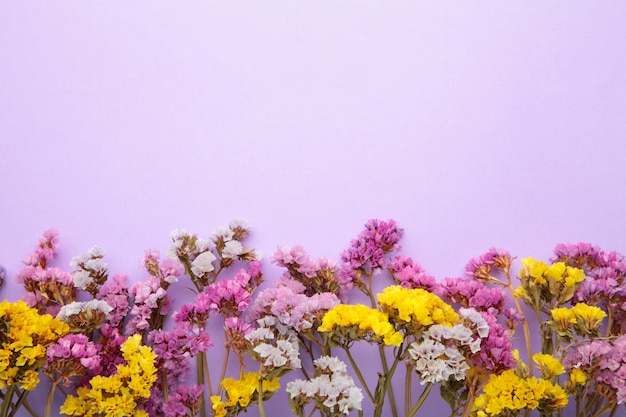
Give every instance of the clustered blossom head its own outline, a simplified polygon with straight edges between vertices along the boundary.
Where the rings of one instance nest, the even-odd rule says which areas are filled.
[[[249,372],[244,374],[240,379],[226,378],[219,383],[224,389],[226,397],[224,401],[221,396],[211,396],[210,399],[215,417],[235,416],[244,411],[252,404],[259,401],[259,388],[261,388],[261,395],[264,402],[268,399],[280,388],[279,378],[268,379],[264,379],[261,374],[254,372]]]
[[[332,344],[345,346],[349,346],[353,341],[360,340],[388,345],[398,346],[403,342],[404,338],[402,334],[396,330],[389,320],[389,316],[385,313],[361,304],[354,305],[342,304],[338,304],[325,314],[318,329],[319,333],[329,333],[329,337]]]
[[[149,274],[159,279],[163,288],[166,289],[172,284],[178,281],[179,277],[184,273],[184,268],[180,263],[171,259],[160,260],[160,252],[155,249],[149,249],[144,252],[144,258],[142,259],[142,263]]]
[[[45,269],[40,266],[26,266],[17,274],[16,281],[24,286],[26,292],[23,298],[26,303],[30,306],[36,308],[41,312],[45,312],[54,315],[56,315],[62,305],[76,300],[76,290],[70,274],[58,268],[49,268]]]
[[[549,414],[566,406],[568,402],[567,393],[558,385],[552,384],[549,380],[532,377],[524,378],[519,376],[512,370],[507,370],[499,374],[491,374],[488,382],[483,389],[483,393],[474,402],[472,410],[472,416],[480,417],[495,416],[507,416],[517,411],[526,409],[530,410],[537,409],[544,413]]]
[[[69,332],[69,326],[48,314],[40,315],[36,309],[29,307],[23,300],[12,303],[5,301],[0,302],[0,360],[0,390],[18,384],[23,390],[32,391],[38,385],[39,381],[38,373],[39,369],[45,362],[47,348]]]
[[[70,327],[72,333],[85,333],[89,334],[98,329],[104,324],[113,308],[105,301],[101,300],[91,300],[86,302],[73,302],[63,306],[57,315],[57,318],[67,323]]]
[[[159,330],[151,331],[148,335],[148,340],[151,344],[153,351],[157,355],[156,362],[156,366],[160,369],[165,370],[166,379],[169,384],[173,384],[176,380],[184,378],[188,374],[190,365],[189,360],[200,352],[206,352],[212,345],[208,332],[203,329],[194,330],[186,326],[176,326],[171,331]]]
[[[336,357],[322,356],[314,361],[315,372],[313,378],[309,380],[296,380],[288,383],[286,388],[291,405],[301,411],[299,415],[303,415],[304,408],[310,403],[314,403],[316,409],[327,411],[322,415],[330,415],[334,416],[347,415],[354,410],[361,410],[363,397],[362,390],[355,386],[353,379],[348,375],[346,365]]]
[[[508,251],[502,249],[490,248],[487,252],[477,257],[471,259],[467,264],[465,268],[466,276],[484,282],[496,281],[498,279],[492,275],[493,268],[499,270],[506,275],[509,275],[513,259]]]
[[[576,290],[585,277],[584,270],[568,266],[563,262],[559,262],[549,265],[531,258],[525,258],[521,260],[522,268],[519,272],[521,286],[516,289],[515,295],[534,308],[541,308],[544,302],[549,303],[555,301],[560,304],[567,302],[572,299]]]
[[[387,261],[384,256],[399,249],[399,242],[403,234],[403,231],[394,220],[390,219],[385,221],[377,219],[370,219],[365,225],[365,230],[360,233],[357,238],[352,240],[349,248],[342,252],[341,259],[344,263],[340,271],[346,281],[351,281],[360,288],[362,287],[362,275],[366,267],[370,267],[373,270],[379,270],[384,269],[387,265]]]
[[[607,398],[612,403],[622,404],[626,402],[626,334],[612,340],[598,340],[585,344],[581,344],[568,351],[562,363],[568,371],[580,370],[583,375],[579,378],[595,382],[592,390]]]
[[[249,317],[252,321],[267,316],[275,317],[280,323],[300,332],[305,332],[321,322],[322,316],[329,310],[340,303],[339,297],[332,293],[323,293],[306,296],[304,285],[297,281],[288,278],[284,278],[275,282],[274,286],[261,292],[250,308]]]
[[[182,384],[177,387],[175,392],[171,394],[165,407],[165,415],[169,417],[184,417],[197,416],[200,410],[202,400],[203,386],[201,385],[190,385]]]
[[[58,341],[47,348],[46,355],[46,362],[43,372],[54,380],[60,380],[68,387],[72,377],[77,376],[81,377],[91,373],[97,373],[101,368],[100,346],[95,344],[84,334],[70,334],[57,340]]]
[[[472,358],[476,366],[484,369],[490,372],[498,373],[503,370],[512,369],[516,367],[516,361],[513,352],[513,347],[509,331],[500,324],[495,317],[490,314],[482,311],[480,314],[485,321],[489,329],[487,337],[481,336],[481,348]]]
[[[130,312],[133,317],[128,324],[130,333],[144,332],[151,328],[156,329],[161,329],[165,316],[168,314],[171,307],[171,298],[161,284],[161,280],[154,276],[150,276],[143,281],[133,284],[130,290],[130,294],[134,299],[134,304]]]
[[[480,338],[476,338],[472,330],[462,324],[458,324],[453,327],[441,325],[433,325],[422,333],[418,341],[411,343],[408,351],[416,372],[419,376],[422,384],[429,383],[438,383],[447,381],[453,377],[457,382],[465,379],[466,373],[470,368],[463,353],[474,354],[480,350]]]
[[[108,264],[103,260],[104,254],[104,249],[98,246],[93,246],[89,251],[81,255],[74,257],[69,264],[72,269],[72,279],[75,287],[88,292],[94,296],[96,295],[100,287],[107,281],[108,275]]]
[[[404,288],[411,289],[419,288],[431,292],[435,290],[437,284],[434,277],[426,274],[424,269],[410,258],[402,256],[397,256],[389,262],[388,269],[395,281]]]
[[[112,308],[108,315],[108,320],[106,324],[120,330],[124,320],[130,308],[129,299],[129,293],[126,274],[121,273],[113,276],[112,280],[108,280],[105,284],[101,286],[96,298],[105,302]]]
[[[44,269],[48,266],[46,265],[54,260],[54,256],[58,251],[60,241],[58,231],[53,228],[45,231],[39,241],[39,243],[33,254],[24,257],[22,261],[25,265],[30,266],[40,267]]]
[[[466,308],[473,308],[479,311],[484,311],[496,315],[503,310],[507,300],[507,296],[505,290],[500,287],[488,287],[484,282],[471,278],[445,278],[435,286],[434,292],[445,300],[459,305]]]
[[[233,279],[223,279],[206,287],[204,290],[207,296],[207,301],[209,304],[209,310],[218,312],[226,317],[235,316],[241,316],[248,308],[252,300],[252,293],[262,281],[262,275],[260,271],[260,262],[253,260],[250,264],[250,271],[240,269]]]
[[[89,382],[89,386],[78,387],[77,396],[69,395],[59,410],[64,415],[92,417],[90,416],[112,415],[109,410],[115,410],[115,415],[120,415],[138,417],[147,417],[148,413],[139,407],[150,397],[150,389],[157,380],[155,362],[156,356],[149,347],[141,345],[141,335],[132,335],[121,346],[121,350],[125,363],[118,365],[115,374],[108,376],[94,376]]]
[[[382,293],[377,295],[379,304],[384,312],[388,314],[390,321],[399,327],[406,330],[410,334],[418,334],[425,327],[434,324],[442,324],[448,326],[452,326],[458,322],[459,317],[453,308],[436,295],[427,291],[420,289],[407,289],[397,285],[385,288]]]
[[[296,332],[286,326],[281,324],[275,317],[267,316],[257,321],[258,328],[248,333],[245,337],[250,344],[251,355],[253,359],[261,363],[261,368],[260,373],[264,379],[271,379],[279,377],[292,370],[301,368],[301,362],[299,356],[299,345]]]
[[[209,240],[199,238],[195,235],[190,235],[185,229],[177,229],[171,232],[170,236],[173,242],[168,249],[168,256],[173,260],[179,260],[185,268],[185,272],[191,276],[197,289],[201,290],[213,280],[211,275],[215,269],[214,262],[217,258],[212,251],[213,245]]]
[[[352,281],[339,273],[338,264],[323,257],[316,259],[312,259],[303,247],[299,245],[295,245],[291,247],[285,246],[280,246],[277,250],[270,258],[271,262],[277,265],[287,268],[287,274],[290,278],[303,284],[305,288],[305,295],[310,296],[320,293],[332,293],[343,299],[347,298],[347,292],[352,289]]]

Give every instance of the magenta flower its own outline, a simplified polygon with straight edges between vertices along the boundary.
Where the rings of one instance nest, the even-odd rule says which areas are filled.
[[[434,277],[426,274],[424,269],[417,263],[414,263],[412,259],[402,256],[396,256],[388,265],[388,269],[395,281],[404,288],[413,289],[420,288],[432,292],[436,286],[436,281]]]
[[[509,252],[503,249],[490,248],[487,252],[477,257],[471,259],[467,264],[465,268],[466,276],[487,282],[492,278],[492,272],[494,268],[499,270],[508,275],[513,259]]]

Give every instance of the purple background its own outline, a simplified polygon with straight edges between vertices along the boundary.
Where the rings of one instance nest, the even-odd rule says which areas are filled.
[[[0,296],[15,301],[22,293],[11,281],[45,229],[56,226],[63,241],[58,266],[97,243],[105,248],[112,272],[127,271],[132,281],[145,277],[137,265],[145,248],[167,249],[169,231],[180,226],[203,236],[237,216],[253,223],[252,245],[269,255],[278,244],[302,244],[315,256],[337,257],[369,217],[394,218],[405,228],[404,250],[438,278],[460,275],[467,260],[492,246],[504,247],[516,256],[547,259],[555,243],[588,241],[626,254],[624,210],[626,134],[626,3],[622,2],[428,2],[319,1],[315,2],[165,2],[161,1],[47,2],[5,2],[0,8],[0,263],[7,268],[9,282]],[[267,278],[274,279],[280,272],[266,262]]]

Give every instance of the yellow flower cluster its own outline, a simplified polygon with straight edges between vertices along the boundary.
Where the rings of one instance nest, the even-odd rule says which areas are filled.
[[[519,273],[522,285],[516,292],[516,296],[522,298],[526,303],[536,307],[540,307],[540,298],[549,302],[554,299],[561,304],[568,301],[572,298],[577,287],[585,279],[584,270],[568,266],[563,262],[558,262],[550,265],[532,258],[525,258],[521,260],[522,268]]]
[[[145,411],[136,409],[142,400],[150,397],[150,389],[157,379],[155,364],[156,355],[150,347],[141,345],[141,336],[137,334],[128,338],[121,346],[122,355],[126,362],[117,366],[117,373],[108,377],[102,376],[95,376],[90,381],[91,387],[82,387],[78,389],[76,397],[69,395],[61,407],[60,413],[72,416],[123,417],[127,416],[140,417],[147,417],[148,415]]]
[[[434,294],[422,289],[408,289],[398,285],[385,288],[382,294],[378,294],[378,301],[382,308],[389,316],[390,320],[405,328],[411,333],[416,333],[421,327],[437,324],[445,325],[451,327],[459,322],[459,317],[452,307],[444,302],[441,298]]]
[[[377,342],[382,340],[384,344],[399,346],[404,339],[401,333],[397,332],[389,321],[388,315],[376,309],[373,309],[361,304],[354,305],[342,304],[338,304],[325,314],[318,329],[319,332],[324,332],[335,333],[334,336],[339,336],[351,340],[365,340]]]
[[[564,367],[558,359],[551,355],[547,354],[538,353],[533,356],[533,360],[536,364],[544,379],[550,379],[555,376],[565,373]]]
[[[550,323],[553,328],[562,335],[571,335],[570,327],[574,326],[578,334],[597,334],[600,325],[602,321],[607,315],[601,308],[594,306],[590,306],[584,303],[578,303],[571,308],[555,308],[550,311],[552,318]]]
[[[65,323],[52,317],[48,314],[40,315],[36,309],[29,307],[23,300],[12,303],[5,301],[0,302],[0,389],[17,384],[23,389],[29,391],[33,390],[39,383],[38,369],[45,363],[47,347],[69,332],[69,326]]]
[[[567,393],[558,385],[553,385],[549,380],[534,377],[524,378],[517,376],[513,370],[507,370],[499,375],[490,375],[489,381],[483,389],[483,393],[475,400],[472,410],[472,416],[479,417],[505,416],[510,414],[510,411],[529,409],[537,409],[547,413],[566,406],[568,402]]]
[[[249,406],[251,402],[258,400],[259,377],[259,373],[255,372],[248,372],[243,375],[241,379],[225,378],[220,384],[226,393],[226,401],[222,401],[222,396],[211,396],[210,398],[215,417],[224,417],[228,414],[235,415],[240,411]],[[276,392],[280,387],[279,377],[272,380],[263,380],[262,385],[262,389],[264,394]]]

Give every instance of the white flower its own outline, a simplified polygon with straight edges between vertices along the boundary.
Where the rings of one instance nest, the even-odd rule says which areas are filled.
[[[96,258],[88,260],[84,263],[85,267],[85,269],[101,273],[106,272],[108,264],[101,258]]]
[[[246,334],[245,338],[249,341],[254,344],[259,341],[272,340],[274,339],[274,335],[269,328],[261,327]]]
[[[87,252],[91,257],[96,258],[102,258],[104,255],[105,251],[102,247],[95,245]]]
[[[230,229],[240,228],[246,230],[250,229],[250,225],[246,220],[242,219],[232,219],[229,224]]]
[[[211,248],[215,246],[207,240],[199,238],[200,239],[196,239],[195,246],[197,251],[199,252],[203,252],[207,251]]]
[[[81,312],[82,304],[81,302],[76,302],[76,301],[65,305],[61,307],[59,312],[56,317],[58,319],[63,321],[67,321],[68,317],[77,314]]]
[[[262,261],[264,256],[264,255],[263,251],[259,250],[254,250],[254,256],[255,260],[260,261]]]
[[[188,232],[184,229],[175,229],[170,232],[170,238],[174,241],[181,240],[185,237],[188,236]]]
[[[88,271],[82,270],[78,270],[73,272],[72,276],[73,278],[73,283],[75,287],[84,290],[93,282],[93,280]]]
[[[225,246],[222,252],[222,258],[229,258],[233,259],[240,255],[243,251],[243,245],[239,241],[233,240],[225,242]]]
[[[229,228],[227,227],[219,226],[212,234],[215,238],[216,239],[221,239],[226,242],[232,240],[234,232]]]
[[[458,311],[460,315],[474,324],[477,330],[478,335],[482,338],[488,337],[489,331],[489,326],[487,322],[481,314],[477,311],[473,309],[462,308]]]
[[[167,252],[167,254],[170,259],[175,261],[178,260],[178,254],[179,250],[183,245],[183,241],[181,240],[176,240],[168,247]]]
[[[113,306],[112,308],[106,301],[102,300],[91,300],[84,304],[83,310],[85,310],[89,309],[93,311],[98,310],[102,311],[103,313],[107,314],[113,310]]]
[[[265,359],[264,366],[269,367],[278,368],[283,366],[287,364],[287,359],[279,348],[274,346],[267,343],[262,343],[257,346],[253,349],[260,357]]]
[[[208,251],[202,253],[196,257],[192,263],[192,272],[197,276],[199,276],[214,270],[214,267],[212,263],[216,258],[212,252]]]
[[[107,314],[114,309],[105,301],[103,300],[91,300],[87,302],[73,302],[66,305],[62,307],[56,317],[58,319],[64,321],[68,321],[69,317],[80,313],[89,310],[94,311],[98,310],[103,312],[106,316]]]
[[[313,362],[315,366],[320,372],[325,373],[324,371],[328,371],[331,373],[347,373],[347,367],[345,363],[339,359],[335,357],[327,356],[322,356]]]

